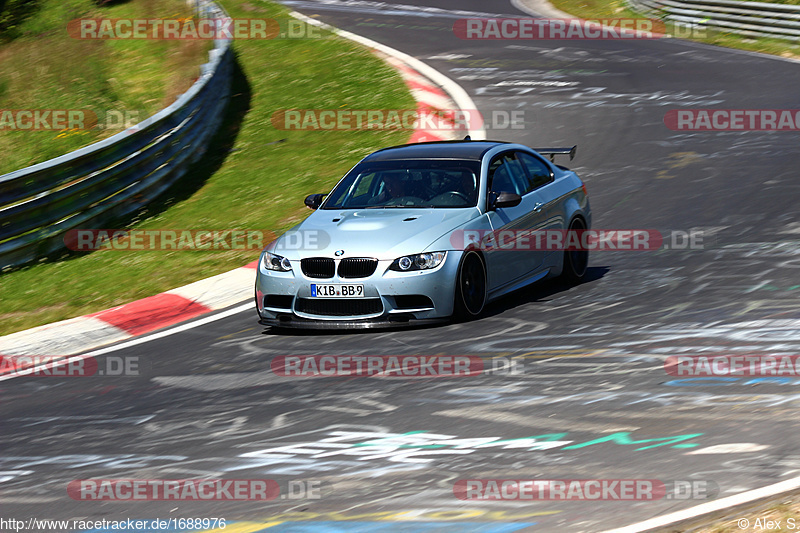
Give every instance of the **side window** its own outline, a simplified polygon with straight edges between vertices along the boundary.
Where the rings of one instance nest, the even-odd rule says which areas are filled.
[[[529,154],[522,152],[517,152],[517,156],[524,166],[527,171],[527,180],[525,193],[532,191],[548,183],[552,180],[551,171],[544,162]]]
[[[488,178],[487,185],[489,191],[494,190],[495,176],[498,170],[501,166],[503,162],[503,156],[496,156],[491,162],[488,169]]]
[[[520,162],[515,159],[512,154],[505,153],[498,156],[492,161],[489,167],[489,190],[496,192],[509,192],[519,194],[524,194],[527,179],[523,168]]]

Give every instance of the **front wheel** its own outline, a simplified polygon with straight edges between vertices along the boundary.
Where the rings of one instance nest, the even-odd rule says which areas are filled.
[[[565,250],[564,253],[562,274],[561,276],[563,280],[571,284],[579,284],[584,280],[588,267],[588,258],[589,254],[588,250]],[[569,231],[581,231],[587,229],[584,221],[580,218],[576,218],[570,223]]]
[[[475,252],[467,252],[460,265],[456,281],[454,317],[458,320],[465,321],[479,316],[483,310],[486,299],[486,272],[481,257]]]

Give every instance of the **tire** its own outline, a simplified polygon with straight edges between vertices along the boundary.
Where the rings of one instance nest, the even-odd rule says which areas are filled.
[[[588,266],[588,258],[589,254],[588,250],[564,250],[563,265],[561,277],[564,281],[572,285],[577,285],[584,281]],[[574,218],[570,224],[569,230],[587,230],[586,225],[582,218]]]
[[[455,295],[454,318],[458,321],[467,321],[478,317],[483,311],[486,301],[487,286],[486,279],[486,271],[482,260],[478,253],[471,251],[465,254],[459,267],[456,283]]]

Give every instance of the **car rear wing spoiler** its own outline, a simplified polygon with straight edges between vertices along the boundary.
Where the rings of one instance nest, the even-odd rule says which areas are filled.
[[[551,162],[553,162],[556,155],[569,155],[570,160],[573,160],[577,149],[577,145],[575,145],[570,148],[534,148],[534,150],[540,154],[545,156],[549,156]]]

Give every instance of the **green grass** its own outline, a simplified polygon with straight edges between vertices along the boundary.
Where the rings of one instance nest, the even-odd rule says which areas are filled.
[[[236,77],[231,106],[231,115],[203,161],[194,168],[167,200],[143,213],[134,227],[144,229],[248,229],[281,232],[311,213],[302,203],[307,194],[327,191],[358,159],[381,147],[408,142],[409,131],[285,131],[274,129],[269,119],[275,111],[292,108],[303,109],[408,109],[416,107],[412,97],[397,73],[369,51],[353,43],[323,32],[323,39],[239,40],[234,44],[242,71]],[[258,258],[258,250],[142,252],[101,251],[51,263],[42,263],[0,276],[0,335],[96,311],[165,291],[243,265]],[[276,4],[241,0],[222,0],[222,4],[233,17],[285,18],[288,11]]]
[[[713,29],[708,29],[704,36],[699,35],[691,40],[709,44],[796,58],[800,59],[800,43],[792,41],[762,37],[746,37]],[[575,16],[585,19],[620,18],[649,18],[628,8],[626,0],[551,0],[552,4],[559,9]],[[800,0],[793,0],[781,3],[798,3]]]
[[[81,40],[70,37],[66,30],[68,21],[84,17],[111,18],[160,18],[190,16],[191,11],[184,0],[139,0],[99,7],[91,0],[42,0],[38,10],[15,29],[16,38],[0,46],[0,109],[14,110],[47,109],[92,110],[104,123],[109,110],[138,114],[140,121],[173,102],[176,97],[189,88],[199,74],[199,66],[207,61],[211,41],[166,41],[129,39],[107,40]],[[119,132],[119,129],[67,130],[31,131],[5,129],[0,131],[0,175],[59,156]]]

